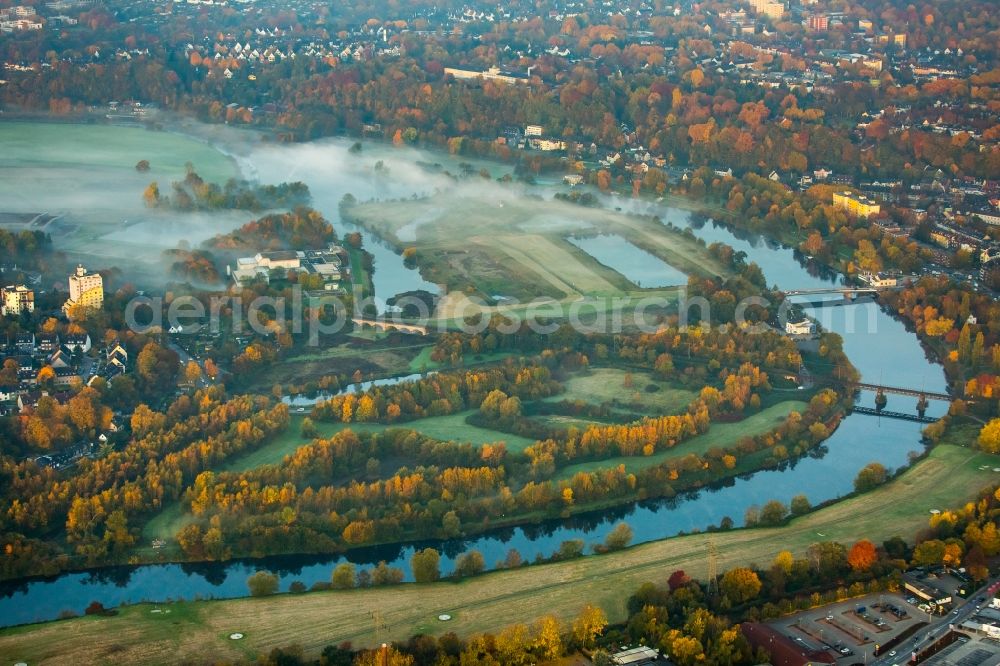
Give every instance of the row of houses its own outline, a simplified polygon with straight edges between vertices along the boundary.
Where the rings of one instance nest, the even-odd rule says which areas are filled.
[[[31,398],[49,383],[55,391],[65,391],[92,382],[99,377],[108,380],[127,372],[129,357],[128,352],[120,342],[115,341],[105,347],[96,359],[84,356],[93,348],[88,334],[68,334],[60,340],[59,334],[22,332],[13,336],[6,341],[2,366],[5,372],[14,364],[15,377],[5,376],[0,385],[0,412],[22,411],[37,402]]]

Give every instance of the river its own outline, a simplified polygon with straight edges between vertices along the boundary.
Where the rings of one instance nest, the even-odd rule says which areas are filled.
[[[910,453],[921,450],[920,424],[856,414],[848,416],[820,450],[779,470],[762,471],[733,480],[726,486],[666,500],[645,501],[598,513],[488,533],[477,537],[357,550],[343,556],[298,556],[220,563],[143,565],[64,574],[52,579],[21,581],[0,585],[0,626],[54,619],[63,611],[81,612],[94,599],[108,607],[144,601],[247,596],[247,576],[261,568],[280,574],[282,591],[295,580],[309,585],[329,580],[332,568],[345,559],[366,567],[383,559],[409,573],[408,559],[415,549],[431,545],[442,551],[442,572],[450,573],[455,557],[471,548],[482,552],[489,567],[503,558],[509,548],[516,548],[525,561],[552,554],[565,539],[582,539],[589,545],[601,543],[617,522],[628,521],[636,544],[718,524],[726,515],[741,525],[746,508],[774,499],[788,503],[793,496],[804,493],[814,505],[850,493],[857,471],[873,460],[893,469],[907,464]],[[310,185],[316,207],[330,219],[337,219],[337,205],[344,193],[395,199],[433,190],[444,181],[404,159],[379,150],[359,156],[348,153],[349,142],[333,140],[289,148],[277,146],[261,148],[239,158],[244,172],[250,171],[266,182],[301,179]],[[813,313],[827,328],[843,335],[846,352],[866,380],[943,392],[947,388],[942,367],[928,360],[916,337],[874,304],[826,308]],[[627,204],[658,215],[678,226],[687,226],[707,242],[721,241],[741,250],[762,267],[770,283],[789,289],[828,286],[838,277],[814,267],[804,269],[793,251],[763,239],[712,224],[695,225],[686,212],[646,202]],[[376,289],[381,297],[416,288],[435,288],[403,265],[400,257],[366,233],[365,245],[376,254]],[[914,411],[916,399],[889,395],[889,410]],[[385,160],[392,177],[381,176],[373,167],[379,159]],[[932,400],[928,415],[942,415],[947,405]],[[861,393],[860,403],[874,406],[874,394]]]

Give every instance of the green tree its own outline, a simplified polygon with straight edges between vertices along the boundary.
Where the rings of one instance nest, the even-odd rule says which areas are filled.
[[[334,568],[331,579],[333,589],[352,589],[355,585],[355,567],[352,563],[346,562],[342,562]]]
[[[485,567],[485,563],[483,555],[478,550],[473,550],[461,555],[456,561],[454,575],[458,577],[465,577],[477,575],[483,571]]]
[[[268,571],[258,571],[248,578],[247,582],[251,595],[255,597],[268,596],[275,594],[278,590],[279,582],[278,576]]]
[[[981,331],[976,334],[973,345],[971,354],[970,363],[973,369],[978,369],[983,359],[985,341],[983,333]]]
[[[957,350],[959,362],[967,365],[970,361],[972,348],[971,331],[969,324],[966,323],[961,330],[957,344]]]
[[[922,542],[915,547],[913,553],[913,564],[917,566],[940,565],[944,559],[946,552],[946,545],[943,541],[934,539]]]
[[[771,500],[765,504],[761,510],[759,518],[759,524],[765,526],[774,526],[780,524],[784,519],[788,512],[787,507],[781,502],[777,500]]]
[[[584,542],[580,539],[567,540],[562,542],[559,548],[553,556],[553,559],[558,561],[571,559],[582,556],[584,551]]]
[[[811,505],[806,495],[800,494],[793,497],[790,504],[792,516],[799,516],[809,512],[811,509]]]
[[[300,431],[303,438],[308,439],[313,439],[317,437],[319,433],[315,424],[310,417],[305,417],[302,422]]]
[[[461,535],[461,520],[455,511],[449,511],[442,517],[442,529],[446,537],[455,537]]]
[[[414,552],[410,560],[411,568],[414,578],[417,583],[423,583],[437,581],[440,577],[440,555],[438,551],[432,548],[425,548],[424,550]]]
[[[888,473],[885,467],[881,463],[873,462],[865,466],[858,474],[854,482],[854,487],[857,492],[864,492],[872,489],[880,485],[886,481]]]

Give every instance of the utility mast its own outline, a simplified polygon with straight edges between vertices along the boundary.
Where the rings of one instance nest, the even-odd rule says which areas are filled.
[[[708,543],[708,597],[710,597],[718,593],[717,585],[718,569],[718,554],[716,544],[712,539]]]

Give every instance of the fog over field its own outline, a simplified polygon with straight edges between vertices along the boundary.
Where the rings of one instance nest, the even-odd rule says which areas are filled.
[[[194,246],[211,236],[234,228],[254,217],[246,211],[224,211],[209,213],[147,209],[142,200],[143,191],[151,181],[157,181],[162,192],[169,192],[172,182],[183,179],[188,161],[205,179],[221,183],[240,174],[234,160],[203,142],[165,132],[156,132],[136,127],[31,123],[4,123],[0,125],[0,142],[5,148],[0,157],[0,212],[27,213],[48,213],[60,217],[43,229],[51,234],[56,248],[75,260],[91,263],[94,269],[118,265],[130,276],[148,282],[160,279],[157,268],[164,249],[175,247],[183,240]],[[135,167],[140,160],[149,160],[150,171],[138,172]]]
[[[566,268],[565,274],[545,280],[552,284],[553,294],[588,292],[613,293],[629,285],[580,254],[575,255],[590,267],[571,270],[578,262],[568,257],[564,238],[575,233],[613,231],[625,217],[612,210],[586,208],[551,199],[561,187],[496,182],[513,167],[449,154],[378,143],[335,138],[300,144],[277,144],[256,132],[180,121],[166,124],[174,131],[153,131],[138,127],[28,123],[0,123],[0,140],[7,147],[0,159],[0,213],[48,213],[60,217],[46,227],[59,250],[95,269],[116,266],[130,279],[146,285],[167,280],[163,252],[185,242],[193,248],[216,234],[225,233],[262,214],[249,211],[185,212],[146,208],[141,195],[150,182],[157,181],[161,194],[170,195],[172,181],[183,180],[188,162],[207,181],[223,184],[232,177],[262,184],[302,181],[309,186],[313,206],[334,224],[339,234],[357,229],[340,221],[339,206],[345,194],[381,207],[373,224],[365,225],[396,245],[393,249],[376,235],[364,233],[365,247],[375,255],[375,290],[379,300],[413,289],[439,291],[446,279],[438,272],[430,283],[398,257],[401,244],[456,240],[460,256],[464,239],[492,253],[492,260],[530,266],[532,274],[543,273],[555,261]],[[134,168],[140,160],[149,160],[152,169],[141,173]],[[628,212],[638,212],[634,203],[624,200],[620,205]],[[493,293],[505,293],[480,280]],[[480,265],[471,267],[473,282]]]

